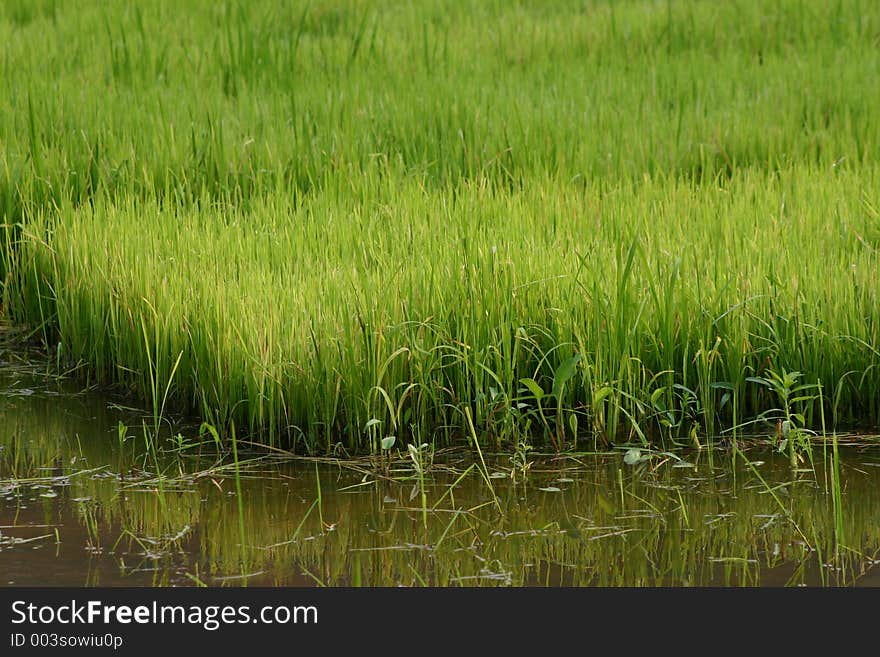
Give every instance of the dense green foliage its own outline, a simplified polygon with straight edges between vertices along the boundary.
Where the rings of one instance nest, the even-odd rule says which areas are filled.
[[[19,0],[1,5],[0,208],[5,223],[5,307],[14,319],[33,324],[62,357],[86,363],[104,382],[121,383],[157,406],[189,406],[219,427],[234,419],[278,443],[322,450],[340,441],[350,449],[376,449],[383,435],[445,442],[463,434],[469,409],[480,437],[507,442],[529,435],[562,448],[574,438],[657,441],[721,431],[779,407],[802,424],[869,422],[880,420],[880,318],[878,302],[880,87],[870,84],[880,69],[880,6],[869,2],[802,0],[537,2],[213,2],[71,3]],[[797,384],[801,391],[770,384],[791,371]]]

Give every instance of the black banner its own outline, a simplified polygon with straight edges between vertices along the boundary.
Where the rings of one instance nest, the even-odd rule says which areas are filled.
[[[363,589],[241,588],[230,589],[0,588],[0,656],[29,653],[146,654],[170,650],[173,655],[186,645],[225,655],[238,651],[260,651],[260,656],[309,649],[365,651],[369,654],[412,654],[426,649],[454,650],[469,654],[476,650],[545,652],[592,642],[609,642],[628,652],[636,647],[657,647],[665,642],[676,650],[753,634],[757,647],[766,648],[768,642],[780,642],[790,648],[800,642],[815,646],[824,626],[837,647],[872,628],[874,593],[865,590],[705,589],[419,589],[367,588]]]

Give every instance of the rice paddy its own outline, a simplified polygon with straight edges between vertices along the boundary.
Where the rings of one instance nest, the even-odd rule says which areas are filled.
[[[197,415],[228,445],[235,430],[254,442],[303,455],[359,455],[464,444],[513,456],[530,446],[553,453],[637,445],[655,450],[729,442],[756,433],[795,443],[794,437],[876,425],[880,419],[880,330],[878,298],[880,91],[868,82],[880,66],[880,7],[868,2],[645,0],[618,2],[318,2],[288,4],[150,0],[139,4],[13,0],[0,6],[0,146],[0,214],[3,218],[3,312],[45,346],[57,367],[150,404],[154,430],[171,411]]]

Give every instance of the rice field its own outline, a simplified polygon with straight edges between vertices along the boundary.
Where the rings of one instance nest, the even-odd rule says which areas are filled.
[[[173,1],[61,3],[50,0],[12,0],[0,6],[0,214],[3,218],[3,309],[8,319],[29,327],[58,364],[151,403],[156,421],[171,410],[191,413],[227,434],[233,426],[270,445],[307,453],[379,452],[390,443],[444,446],[468,439],[510,451],[523,442],[557,450],[613,444],[690,445],[748,433],[875,426],[880,422],[880,309],[877,290],[880,237],[880,88],[870,83],[880,69],[880,6],[869,2],[801,0],[714,2],[699,0],[384,2],[326,0],[307,3]]]

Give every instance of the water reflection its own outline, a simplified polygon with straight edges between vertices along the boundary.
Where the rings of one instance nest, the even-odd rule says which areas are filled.
[[[99,395],[73,392],[66,384],[13,370],[2,372],[0,399],[0,585],[272,585],[539,586],[880,585],[875,560],[880,542],[880,454],[866,447],[846,447],[841,457],[842,510],[836,525],[825,452],[816,446],[813,469],[793,473],[786,457],[754,446],[746,452],[752,466],[725,453],[690,453],[690,464],[660,455],[636,466],[625,465],[621,454],[534,459],[527,476],[511,478],[511,459],[505,454],[489,460],[489,472],[481,473],[468,453],[437,455],[424,480],[424,494],[413,462],[404,454],[388,466],[367,462],[337,463],[243,453],[239,466],[218,459],[210,441],[177,454],[170,434],[151,444],[142,424],[150,420]],[[195,438],[196,431],[185,429],[183,443]]]

